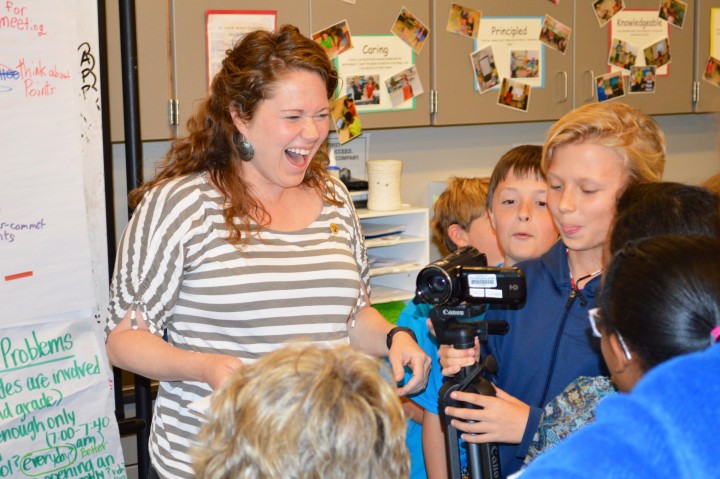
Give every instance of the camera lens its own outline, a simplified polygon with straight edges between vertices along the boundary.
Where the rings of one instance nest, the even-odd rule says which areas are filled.
[[[430,304],[443,304],[451,297],[452,289],[451,279],[443,269],[435,266],[429,266],[422,270],[418,275],[416,284],[418,293],[422,300]]]
[[[434,292],[442,292],[446,290],[447,286],[447,281],[445,277],[439,275],[434,277],[430,280],[429,285],[430,289]]]

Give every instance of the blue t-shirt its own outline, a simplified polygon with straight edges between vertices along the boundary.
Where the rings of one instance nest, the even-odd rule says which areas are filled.
[[[424,303],[415,304],[410,300],[401,313],[397,321],[397,325],[411,328],[416,334],[419,345],[429,357],[431,361],[431,367],[426,388],[421,392],[408,396],[411,400],[432,414],[439,415],[438,398],[438,393],[445,379],[441,372],[442,368],[439,362],[437,340],[430,332],[427,326],[427,322],[432,306]],[[408,427],[408,449],[412,441],[418,445],[416,452],[410,449],[411,461],[411,479],[422,478],[426,477],[422,447],[422,427],[416,427],[411,431]],[[460,466],[465,467],[467,463],[467,447],[464,440],[460,440]],[[416,471],[420,470],[418,462],[422,462],[422,475],[416,475]],[[410,440],[411,434],[419,436]],[[409,376],[405,377],[406,382]]]
[[[428,330],[426,323],[431,307],[426,304],[415,304],[410,300],[401,313],[396,325],[411,328],[416,335],[419,345],[431,358],[431,368],[426,391],[430,388],[430,382],[434,371],[438,369],[437,347],[435,339]],[[425,467],[422,445],[422,425],[408,419],[408,427],[406,437],[406,443],[410,454],[411,464],[410,479],[426,479],[427,475]],[[407,397],[417,403],[416,398],[425,392],[420,392]],[[405,384],[411,376],[412,372],[407,372],[401,384]],[[434,410],[437,411],[437,403]],[[437,398],[437,391],[435,397]]]

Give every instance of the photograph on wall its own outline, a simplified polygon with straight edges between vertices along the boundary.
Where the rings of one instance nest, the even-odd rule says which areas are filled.
[[[390,97],[391,102],[394,107],[399,107],[406,102],[423,93],[423,88],[416,68],[414,65],[409,68],[398,73],[392,76],[385,81],[386,89]]]
[[[565,25],[548,15],[545,15],[544,21],[539,36],[539,40],[549,47],[558,51],[563,54],[565,54],[570,38],[572,32],[571,28]]]
[[[669,24],[682,29],[687,8],[687,3],[677,0],[662,0],[658,14],[658,16]]]
[[[511,54],[510,62],[511,66],[511,78],[537,78],[539,73],[540,61],[540,52],[536,50],[513,50],[509,53]]]
[[[655,78],[669,75],[670,66],[668,62],[662,66],[657,63],[649,63],[645,53],[646,48],[650,48],[654,45],[663,42],[659,49],[666,52],[672,28],[666,22],[659,18],[657,10],[644,10],[626,9],[614,16],[608,27],[608,48],[617,47],[618,39],[629,45],[638,47],[637,57],[633,66],[656,66]],[[628,74],[628,69],[608,63],[608,71],[622,71],[624,75]],[[649,52],[651,58],[655,55],[651,48]],[[663,59],[667,56],[664,52]]]
[[[622,97],[625,95],[625,89],[622,72],[620,71],[617,71],[596,77],[595,80],[597,91],[598,102],[601,102]]]
[[[451,6],[447,26],[447,31],[453,33],[472,38],[477,38],[482,14],[480,11],[469,8],[453,3]]]
[[[503,78],[498,98],[497,104],[505,107],[524,112],[527,112],[528,108],[531,88],[528,84],[504,78]]]
[[[400,108],[395,108],[391,102],[387,89],[384,85],[386,80],[400,71],[406,70],[415,64],[415,53],[403,41],[393,34],[388,33],[372,35],[352,35],[354,48],[334,59],[335,67],[340,79],[336,95],[341,96],[349,94],[356,102],[356,107],[360,113],[378,113],[414,109],[415,101],[404,102]]]
[[[615,38],[611,46],[609,54],[608,64],[614,66],[621,68],[625,70],[630,70],[631,67],[635,65],[638,57],[639,48],[624,41],[618,38]]]
[[[494,81],[490,81],[491,73],[484,62],[479,63],[484,75],[492,85],[484,87],[474,81],[474,90],[482,92],[483,88],[492,88],[499,89],[499,84],[502,78],[511,78],[512,72],[512,53],[517,51],[538,52],[537,63],[537,75],[530,77],[526,77],[522,80],[533,88],[545,88],[545,53],[547,49],[545,45],[539,38],[544,20],[544,16],[522,17],[492,17],[484,16],[481,23],[478,38],[475,44],[475,52],[492,52],[492,66],[498,72]],[[484,55],[478,54],[476,59],[480,60]]]
[[[345,80],[347,95],[353,99],[356,105],[377,105],[380,101],[380,76],[376,74],[369,74],[367,75],[356,75],[348,77]]]
[[[671,62],[671,54],[670,50],[669,39],[666,38],[643,49],[643,51],[646,65],[651,65],[659,68],[668,64]]]
[[[347,21],[343,21],[312,34],[312,39],[324,49],[330,59],[333,59],[339,55],[353,48],[352,39]]]
[[[499,74],[495,63],[492,46],[488,46],[470,54],[471,62],[479,88],[480,94],[484,93],[495,86],[499,84]]]
[[[601,28],[610,21],[614,16],[625,8],[624,0],[597,0],[592,3],[592,7],[599,24]]]
[[[420,53],[429,35],[430,29],[419,20],[403,6],[391,28],[391,32],[404,41],[407,45],[411,47],[416,54]]]
[[[719,60],[711,56],[708,59],[703,75],[703,79],[708,82],[716,86],[720,86],[720,60]]]
[[[629,82],[630,80],[629,92],[630,94],[641,93],[655,93],[655,76],[656,70],[654,66],[633,66],[630,70]]]
[[[277,12],[273,10],[208,10],[206,14],[207,75],[208,87],[217,72],[221,69],[221,64],[226,55],[227,50],[232,49],[236,43],[251,31],[260,30],[274,31],[276,27]]]
[[[357,137],[362,134],[362,128],[360,119],[353,99],[349,95],[337,98],[333,103],[331,111],[331,117],[338,136],[339,142],[343,144]]]

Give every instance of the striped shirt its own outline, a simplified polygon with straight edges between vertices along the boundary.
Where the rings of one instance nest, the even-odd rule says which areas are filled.
[[[347,191],[338,180],[332,180],[341,206],[325,203],[320,215],[307,227],[298,231],[280,232],[264,228],[259,239],[255,234],[247,247],[236,247],[227,242],[229,234],[222,213],[223,198],[202,173],[167,181],[146,193],[123,234],[114,271],[106,335],[118,324],[133,305],[139,308],[152,333],[161,336],[166,332],[169,343],[183,350],[234,355],[247,364],[289,342],[308,341],[329,345],[349,343],[347,322],[353,312],[366,304],[361,292],[361,282],[369,290],[369,270],[359,222]],[[150,438],[151,461],[162,477],[193,477],[189,448],[201,425],[201,418],[187,407],[189,403],[211,394],[211,388],[205,383],[188,381],[162,381],[159,386]]]

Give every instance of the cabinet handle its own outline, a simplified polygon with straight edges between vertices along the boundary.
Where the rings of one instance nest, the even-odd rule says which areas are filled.
[[[595,87],[594,80],[595,76],[593,70],[586,70],[584,73],[585,76],[590,75],[590,96],[585,99],[585,101],[593,101],[595,98]]]
[[[563,77],[562,79],[564,90],[564,95],[560,100],[559,98],[558,103],[563,103],[567,101],[568,99],[568,76],[566,71],[559,71],[558,75]]]

